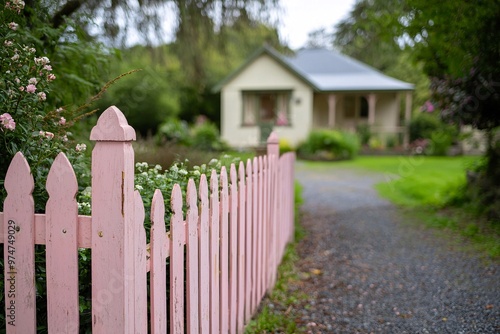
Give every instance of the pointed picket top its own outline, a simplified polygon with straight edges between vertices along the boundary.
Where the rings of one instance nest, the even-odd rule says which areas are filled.
[[[152,228],[156,222],[161,224],[161,220],[163,220],[165,215],[164,201],[163,196],[160,190],[156,189],[153,195],[153,197],[151,205],[151,214]]]
[[[33,193],[34,187],[34,182],[33,177],[31,174],[30,168],[24,156],[21,152],[15,153],[15,155],[10,164],[6,174],[4,183],[5,189],[9,195],[16,193],[20,195],[29,195]]]
[[[123,113],[115,106],[109,106],[101,115],[98,120],[96,126],[93,127],[89,138],[94,141],[122,141],[124,142],[136,140],[135,130],[129,125]]]
[[[197,211],[197,195],[196,186],[193,180],[194,179],[189,179],[187,189],[186,198],[186,202],[188,210],[190,209],[194,211]]]
[[[212,196],[218,200],[219,197],[218,194],[219,187],[217,174],[215,170],[212,170],[212,172],[210,178],[210,186],[211,196]]]
[[[276,132],[274,131],[272,131],[267,140],[267,144],[279,144],[279,138]]]
[[[221,200],[227,200],[228,194],[228,179],[227,170],[225,166],[222,166],[220,173],[220,178],[221,196]]]
[[[175,215],[179,215],[182,217],[183,212],[182,211],[183,204],[182,201],[182,192],[179,185],[178,184],[174,184],[174,186],[172,190],[171,199],[171,207],[174,217]]]
[[[200,178],[199,187],[198,192],[199,190],[200,206],[204,207],[208,206],[208,185],[207,178],[205,174],[202,174]]]
[[[247,159],[246,170],[247,176],[250,177],[253,169],[252,166],[252,161],[251,159]]]
[[[64,153],[62,152],[58,154],[51,167],[47,177],[46,188],[50,198],[53,199],[55,195],[58,200],[67,198],[74,199],[78,190],[78,186],[77,179],[71,164]],[[60,186],[64,184],[64,188]]]
[[[233,186],[237,184],[237,173],[236,168],[233,162],[230,167],[230,182],[231,186]]]
[[[242,161],[239,162],[238,171],[238,175],[241,182],[245,182],[242,180],[244,180],[245,174],[245,169],[244,165]]]

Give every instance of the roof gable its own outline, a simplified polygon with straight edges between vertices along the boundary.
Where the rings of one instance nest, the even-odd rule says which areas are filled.
[[[308,85],[315,89],[314,84],[307,78],[301,75],[295,68],[291,67],[287,60],[273,48],[265,45],[257,50],[245,60],[245,62],[232,72],[215,86],[212,90],[212,92],[217,93],[225,86],[247,68],[256,60],[263,55],[268,55],[279,64],[303,81]]]
[[[214,87],[213,91],[218,92],[228,83],[245,69],[262,54],[266,54],[306,83],[316,91],[322,92],[345,91],[408,91],[414,89],[414,85],[390,77],[363,63],[334,51],[325,49],[302,49],[296,52],[295,56],[283,56],[269,46],[264,46],[251,55],[242,65],[222,81]]]

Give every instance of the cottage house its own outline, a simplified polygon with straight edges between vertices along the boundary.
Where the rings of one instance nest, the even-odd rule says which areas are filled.
[[[366,125],[382,142],[392,136],[407,145],[408,139],[406,124],[410,120],[413,85],[390,77],[362,63],[335,51],[324,49],[301,49],[292,56],[285,56],[267,45],[258,50],[243,64],[216,86],[214,90],[221,93],[221,136],[235,147],[252,147],[261,144],[273,129],[282,138],[295,145],[307,138],[310,131],[314,129],[335,129],[354,132],[359,125]]]

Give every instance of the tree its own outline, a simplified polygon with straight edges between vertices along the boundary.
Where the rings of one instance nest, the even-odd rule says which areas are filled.
[[[395,63],[402,49],[399,42],[398,35],[399,30],[393,25],[405,10],[404,1],[400,0],[359,0],[355,4],[348,17],[340,22],[336,24],[333,45],[345,54],[372,66],[384,72]]]
[[[434,101],[441,107],[443,119],[458,125],[468,125],[485,132],[488,139],[488,147],[486,153],[486,163],[473,187],[479,190],[474,192],[480,195],[480,199],[494,216],[500,217],[500,142],[498,135],[500,124],[500,40],[500,0],[480,0],[472,2],[463,0],[437,2],[429,0],[407,0],[409,8],[407,15],[401,17],[403,35],[415,51],[416,59],[425,62],[424,70],[432,79],[431,87]]]

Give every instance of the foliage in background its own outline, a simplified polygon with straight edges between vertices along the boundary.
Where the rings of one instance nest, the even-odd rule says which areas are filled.
[[[125,115],[129,124],[140,134],[144,137],[155,134],[160,124],[167,119],[175,119],[179,113],[179,91],[178,87],[182,78],[182,74],[178,58],[173,54],[168,46],[164,46],[156,48],[140,46],[121,51],[118,59],[111,64],[111,74],[116,75],[135,70],[141,70],[122,79],[110,88],[97,105],[102,112],[111,105],[117,106]]]
[[[352,159],[358,154],[360,147],[359,139],[356,134],[332,130],[316,130],[311,131],[306,141],[299,145],[297,151],[300,157],[308,159],[331,160],[337,160]]]
[[[423,153],[431,155],[447,155],[449,150],[453,143],[457,142],[459,138],[459,131],[457,127],[453,125],[444,123],[436,113],[422,112],[414,117],[409,124],[410,136],[410,140],[415,147],[421,145],[421,151],[417,151],[417,153]]]
[[[498,136],[500,125],[500,84],[500,59],[499,55],[500,41],[498,34],[500,27],[500,1],[477,1],[473,2],[462,0],[436,3],[430,0],[406,0],[411,11],[402,19],[401,32],[406,35],[406,40],[413,48],[416,58],[424,63],[424,70],[432,79],[432,97],[438,106],[444,119],[457,125],[469,125],[486,133],[488,144],[486,154],[487,162],[467,188],[473,192],[480,191],[483,195],[480,200],[489,216],[500,218],[500,141]]]
[[[215,125],[205,120],[203,123],[195,125],[192,130],[192,146],[196,149],[206,151],[221,151],[226,150],[230,147],[220,138],[219,131]]]

